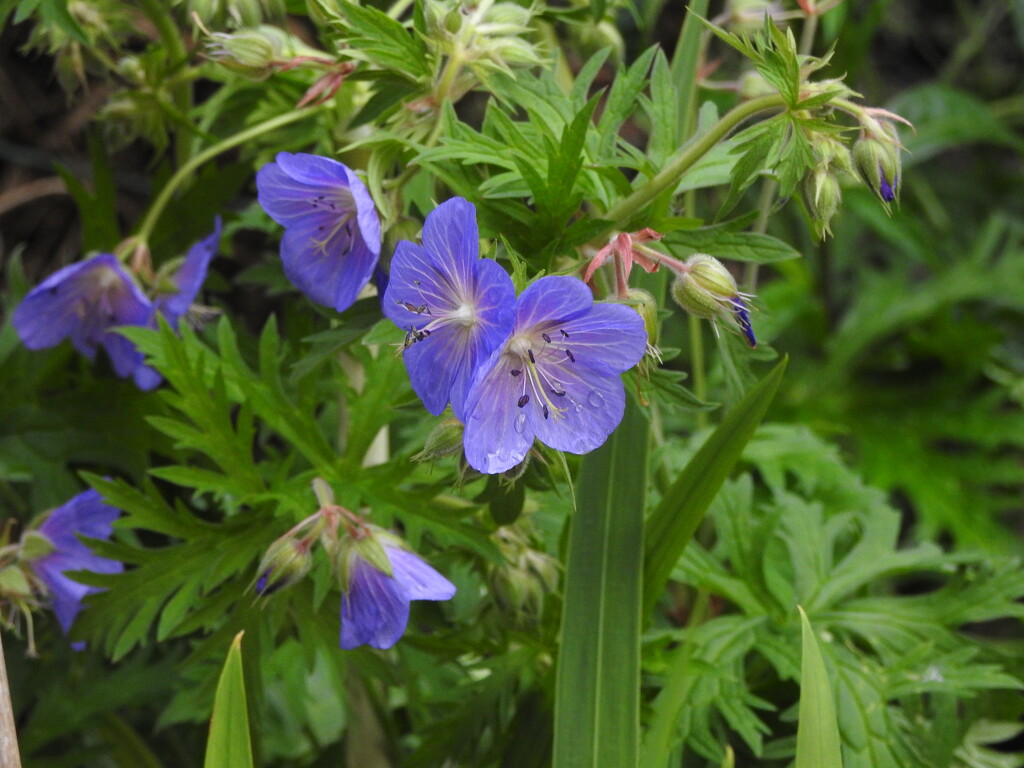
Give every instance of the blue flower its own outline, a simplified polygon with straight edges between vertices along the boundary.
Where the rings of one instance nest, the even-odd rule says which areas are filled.
[[[466,397],[477,368],[506,337],[512,325],[515,292],[512,280],[496,261],[479,258],[479,242],[474,205],[461,198],[452,198],[427,215],[424,225],[422,246],[406,241],[400,242],[392,261],[390,279],[383,301],[384,314],[408,333],[409,346],[405,349],[404,358],[413,388],[431,414],[439,415],[450,401],[456,417],[464,418]]]
[[[176,328],[180,320],[188,311],[195,300],[206,277],[209,264],[217,251],[221,235],[221,218],[216,216],[214,231],[204,239],[196,242],[189,250],[168,284],[159,286],[153,303],[156,311],[162,314],[171,326]]]
[[[307,154],[292,154],[283,152],[276,155],[276,161],[263,166],[257,173],[258,201],[266,212],[286,229],[281,241],[281,255],[284,271],[289,280],[312,300],[341,312],[351,306],[372,275],[381,250],[380,222],[367,188],[347,166],[328,158]]]
[[[132,377],[140,389],[147,390],[157,386],[161,380],[159,374],[145,365],[143,356],[131,341],[111,329],[124,325],[148,325],[152,321],[153,305],[112,254],[100,254],[87,260],[70,265],[53,274],[29,293],[13,313],[12,323],[26,347],[35,350],[55,346],[68,337],[77,351],[91,360],[95,360],[97,348],[102,345],[107,352],[117,375],[123,378]]]
[[[564,276],[543,277],[524,291],[515,305],[514,327],[505,341],[478,370],[467,399],[464,450],[469,465],[489,475],[510,469],[524,459],[535,438],[557,450],[580,454],[597,448],[618,425],[624,412],[624,389],[619,375],[640,361],[648,343],[643,320],[633,308],[617,304],[595,304],[587,286],[576,278]]]
[[[78,536],[109,540],[112,532],[112,523],[120,514],[119,510],[104,503],[100,494],[95,490],[88,490],[76,496],[50,514],[37,530],[53,544],[54,550],[31,562],[32,568],[46,586],[50,594],[53,609],[60,625],[66,635],[82,607],[82,601],[86,595],[101,591],[99,587],[86,586],[71,579],[65,573],[84,570],[105,574],[115,574],[123,571],[123,563],[94,554]]]
[[[364,644],[379,649],[389,649],[403,635],[408,622],[411,600],[447,600],[455,595],[455,586],[415,554],[383,539],[383,548],[393,574],[389,575],[361,555],[358,545],[349,550],[347,568],[347,589],[343,591],[341,603],[341,649],[352,649]]]

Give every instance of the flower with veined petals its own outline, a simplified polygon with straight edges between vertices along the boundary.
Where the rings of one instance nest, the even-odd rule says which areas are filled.
[[[95,554],[78,536],[108,540],[112,532],[112,523],[120,514],[119,510],[104,503],[100,494],[95,490],[90,489],[74,497],[62,506],[52,511],[38,529],[38,533],[46,537],[53,546],[53,550],[31,562],[32,568],[48,589],[53,609],[60,625],[66,635],[82,607],[82,602],[86,595],[101,591],[98,587],[84,585],[67,576],[67,572],[86,570],[104,574],[123,572],[123,563]]]
[[[515,291],[511,278],[496,261],[478,258],[479,244],[474,205],[461,198],[453,198],[440,205],[425,218],[422,246],[406,241],[400,242],[392,261],[390,280],[383,301],[384,314],[410,335],[412,342],[404,351],[404,358],[413,388],[431,413],[439,415],[450,401],[456,417],[464,418],[466,397],[476,369],[504,339],[512,324]]]
[[[364,644],[379,649],[387,649],[394,645],[407,628],[411,600],[447,600],[455,595],[455,586],[414,553],[403,548],[398,538],[367,525],[367,530],[374,531],[368,538],[352,542],[346,553],[343,568],[345,574],[341,605],[341,648],[350,650]]]
[[[221,223],[217,216],[214,233],[194,244],[170,278],[158,277],[154,289],[155,297],[151,300],[112,254],[101,254],[61,269],[31,291],[14,311],[12,323],[26,347],[35,350],[52,347],[69,337],[75,349],[92,361],[99,346],[104,347],[118,376],[133,379],[140,389],[149,390],[161,383],[161,375],[144,363],[144,357],[131,341],[112,329],[121,326],[155,326],[157,313],[162,314],[174,328],[195,299],[205,279],[209,263],[216,252],[220,237]]]
[[[351,169],[336,160],[309,154],[280,152],[275,161],[263,166],[257,174],[258,201],[266,212],[286,229],[281,241],[281,255],[284,271],[289,280],[312,300],[341,312],[351,306],[372,275],[381,250],[380,221],[367,188]]]
[[[467,399],[464,449],[468,463],[477,470],[492,475],[509,469],[524,460],[535,438],[557,450],[580,454],[598,448],[622,420],[625,397],[620,374],[638,363],[646,351],[647,335],[643,320],[633,308],[619,304],[594,304],[590,290],[578,279],[566,276],[544,276],[524,291],[516,303],[513,328],[504,343],[478,371]]]
[[[66,267],[53,274],[29,293],[13,313],[12,322],[26,348],[37,350],[55,346],[66,338],[70,339],[75,349],[90,360],[94,360],[99,346],[105,347],[117,376],[124,378],[132,377],[139,388],[145,390],[155,387],[161,380],[160,375],[144,364],[144,359],[133,343],[111,329],[124,325],[148,325],[152,318],[153,306],[137,284],[124,270],[115,256],[104,253]]]

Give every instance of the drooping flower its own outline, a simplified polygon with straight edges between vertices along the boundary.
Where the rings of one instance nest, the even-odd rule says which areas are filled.
[[[504,339],[511,328],[515,295],[512,279],[496,261],[479,258],[479,242],[474,205],[461,198],[453,198],[440,205],[425,218],[422,246],[406,241],[400,242],[392,261],[390,279],[382,304],[385,315],[407,332],[410,343],[404,351],[404,358],[413,388],[431,414],[439,415],[450,401],[456,417],[464,418],[466,397],[477,368]]]
[[[112,254],[100,254],[89,259],[65,267],[52,275],[29,293],[13,313],[12,323],[26,347],[36,350],[55,346],[66,338],[70,339],[75,349],[89,359],[94,361],[98,346],[104,347],[118,376],[123,378],[132,377],[139,388],[145,390],[155,387],[161,380],[160,375],[144,364],[143,356],[133,343],[111,329],[124,325],[147,325],[152,321],[153,305]]]
[[[289,280],[312,300],[341,312],[351,306],[372,275],[381,250],[380,222],[369,191],[352,170],[336,160],[309,154],[280,152],[275,161],[263,166],[257,173],[258,201],[266,212],[286,229],[281,241],[281,255],[284,271]]]
[[[213,232],[205,238],[192,245],[179,266],[165,282],[158,281],[153,303],[156,311],[163,315],[171,326],[177,328],[180,318],[186,315],[195,300],[206,277],[210,262],[217,251],[221,234],[221,218],[217,215]]]
[[[648,342],[643,320],[633,308],[618,304],[594,304],[592,294],[583,282],[573,277],[551,276],[542,278],[525,290],[516,303],[513,331],[478,371],[467,399],[464,450],[469,465],[489,475],[507,470],[524,460],[535,438],[557,450],[580,454],[598,448],[621,421],[624,409],[624,389],[619,375],[641,360]]]
[[[91,489],[76,496],[50,513],[37,530],[52,544],[53,550],[32,561],[31,566],[49,592],[53,609],[61,627],[66,635],[80,610],[86,595],[101,591],[101,588],[81,584],[68,576],[68,572],[85,570],[103,574],[119,573],[123,571],[123,563],[94,554],[86,543],[79,539],[79,535],[97,539],[109,539],[112,532],[112,523],[120,514],[119,510],[104,503],[98,491]]]
[[[455,595],[455,586],[414,553],[404,548],[398,538],[367,525],[366,530],[374,531],[369,537],[352,541],[345,554],[341,611],[341,648],[350,650],[364,644],[379,649],[389,649],[404,634],[409,618],[411,600],[447,600]]]
[[[743,334],[751,348],[756,347],[756,338],[750,320],[749,308],[746,302],[751,296],[739,291],[735,279],[725,266],[715,258],[706,254],[693,254],[683,263],[674,269],[677,275],[671,289],[672,296],[681,307],[699,318],[711,320],[713,324],[722,320],[732,325]]]

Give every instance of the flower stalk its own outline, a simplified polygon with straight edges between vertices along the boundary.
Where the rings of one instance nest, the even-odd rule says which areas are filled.
[[[630,218],[659,195],[677,182],[682,175],[741,123],[760,112],[786,106],[785,97],[777,93],[759,97],[738,105],[725,115],[705,134],[686,146],[646,183],[608,210],[603,217],[611,222],[607,231],[624,228]]]

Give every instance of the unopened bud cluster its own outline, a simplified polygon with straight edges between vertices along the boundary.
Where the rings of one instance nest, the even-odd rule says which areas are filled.
[[[449,0],[428,0],[424,7],[429,42],[442,54],[470,68],[479,79],[485,80],[490,71],[510,71],[513,66],[534,66],[542,61],[533,46],[521,36],[530,30],[532,11],[528,8],[509,2],[497,2],[486,0],[473,4]]]
[[[842,196],[840,181],[841,176],[853,176],[855,171],[850,151],[844,143],[838,139],[824,134],[813,134],[812,145],[816,164],[804,179],[802,193],[815,233],[820,240],[831,234],[830,225],[831,220],[838,211],[841,204]]]
[[[559,567],[555,559],[532,546],[531,535],[526,523],[520,522],[515,525],[502,527],[495,535],[503,560],[501,564],[489,566],[488,580],[497,601],[514,619],[515,624],[520,625],[538,622],[542,617],[546,595],[557,592],[559,577]]]

